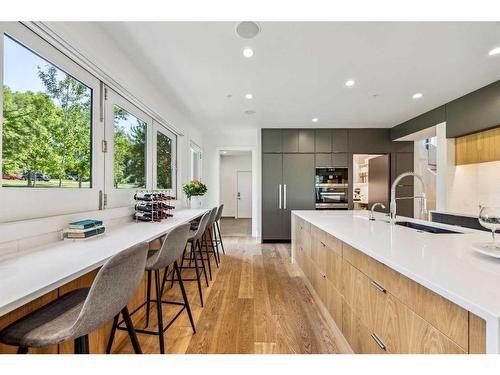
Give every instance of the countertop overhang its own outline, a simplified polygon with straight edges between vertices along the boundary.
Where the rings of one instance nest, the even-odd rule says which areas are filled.
[[[461,227],[427,222],[398,216],[398,220],[405,220],[454,230],[463,233],[457,234],[436,234],[423,232],[397,225],[388,224],[385,214],[376,213],[376,221],[368,220],[368,211],[292,211],[292,213],[384,264],[451,301],[486,320],[487,324],[487,352],[492,353],[500,353],[500,260],[477,253],[471,248],[474,242],[491,242],[491,234],[484,232]]]

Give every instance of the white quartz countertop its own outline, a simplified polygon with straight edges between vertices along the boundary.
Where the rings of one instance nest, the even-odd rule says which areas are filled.
[[[104,235],[86,240],[69,240],[57,242],[34,249],[26,254],[0,262],[0,316],[5,314],[95,269],[101,266],[110,257],[136,244],[148,242],[165,234],[179,225],[186,223],[202,215],[207,210],[201,209],[185,209],[175,211],[174,217],[162,222],[149,223],[132,221],[126,224],[108,229]]]
[[[500,259],[492,258],[475,252],[471,247],[474,242],[491,242],[491,234],[470,229],[400,217],[397,220],[414,221],[428,225],[455,230],[463,234],[436,234],[417,231],[413,229],[387,223],[385,215],[376,213],[376,221],[368,220],[368,211],[293,211],[294,214],[377,260],[486,320],[487,324],[487,353],[500,353]]]

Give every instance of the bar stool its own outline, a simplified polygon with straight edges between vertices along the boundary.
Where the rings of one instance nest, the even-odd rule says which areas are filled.
[[[221,221],[224,206],[225,205],[221,204],[218,209],[215,221],[215,226],[214,230],[215,240],[217,244],[220,243],[221,245],[223,254],[225,255],[225,252],[222,238],[220,228],[220,219]],[[218,237],[217,239],[217,235],[218,233]]]
[[[208,262],[209,267],[209,272],[210,280],[212,280],[211,265],[210,260],[210,256],[213,255],[218,269],[219,265],[220,259],[218,252],[218,245],[214,247],[214,240],[212,234],[216,217],[218,211],[218,207],[214,207],[210,212],[210,217],[207,224],[206,229],[202,237],[202,242],[205,249],[206,259]]]
[[[161,248],[158,250],[149,251],[145,267],[148,276],[147,287],[147,297],[145,302],[138,307],[129,315],[133,316],[140,309],[146,305],[146,321],[145,328],[149,327],[150,307],[151,303],[155,303],[157,308],[158,330],[154,331],[143,329],[136,329],[136,333],[159,336],[160,353],[164,354],[165,350],[164,343],[164,333],[174,322],[184,310],[186,310],[192,327],[193,333],[196,333],[195,325],[193,319],[190,307],[178,265],[177,260],[183,252],[189,236],[189,232],[190,224],[184,224],[170,231],[162,240]],[[167,301],[162,300],[162,295],[163,289],[160,282],[160,271],[164,269],[166,274],[170,265],[173,265],[173,273],[177,274],[178,279],[183,299],[183,302]],[[164,328],[162,309],[162,304],[183,306]],[[107,353],[110,353],[116,330],[127,330],[122,325],[123,322],[118,322],[118,315],[114,320],[112,330],[108,342]],[[156,299],[151,299],[151,275],[153,271],[155,278]]]
[[[189,253],[187,252],[188,246],[185,247],[182,256],[180,267],[180,273],[184,269],[195,269],[195,278],[183,279],[185,281],[196,281],[198,285],[198,289],[201,305],[203,308],[203,296],[201,284],[201,274],[203,274],[208,288],[209,284],[201,246],[201,240],[204,233],[210,217],[210,212],[206,212],[202,217],[196,230],[190,230],[189,235],[188,244],[190,245],[190,249]],[[171,288],[175,280],[175,274],[172,272],[171,281]],[[199,267],[198,256],[199,254],[201,265],[201,270]],[[187,266],[183,265],[185,261],[189,262]],[[194,266],[190,265],[194,262]]]
[[[0,332],[0,342],[9,345],[18,346],[18,353],[23,354],[27,353],[29,348],[41,348],[59,344],[65,341],[74,340],[74,354],[89,354],[89,348],[88,335],[121,313],[125,322],[130,339],[136,353],[140,355],[141,349],[126,305],[133,296],[140,284],[146,263],[147,249],[147,244],[140,244],[123,251],[110,258],[100,269],[90,288],[82,288],[67,293],[50,303],[14,322]]]

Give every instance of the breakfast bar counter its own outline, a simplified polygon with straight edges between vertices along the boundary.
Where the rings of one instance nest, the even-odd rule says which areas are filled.
[[[165,234],[177,226],[189,222],[205,213],[205,209],[184,209],[175,212],[174,217],[162,222],[147,223],[143,222],[131,222],[123,225],[111,228],[102,236],[85,240],[64,240],[37,248],[21,256],[11,258],[0,262],[0,316],[4,315],[46,294],[102,266],[108,258],[134,245],[145,242],[149,242]]]

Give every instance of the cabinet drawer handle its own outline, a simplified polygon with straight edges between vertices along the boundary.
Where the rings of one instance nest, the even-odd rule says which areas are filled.
[[[387,292],[386,289],[375,281],[371,281],[371,284],[374,288],[383,293],[386,293]]]
[[[326,247],[326,244],[324,242],[320,241],[320,242],[323,247]]]
[[[326,278],[326,274],[321,272],[320,273],[320,274],[322,278]]]
[[[386,347],[383,341],[374,333],[372,333],[371,336],[372,338],[376,343],[382,350],[386,350]]]

